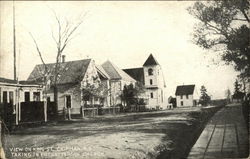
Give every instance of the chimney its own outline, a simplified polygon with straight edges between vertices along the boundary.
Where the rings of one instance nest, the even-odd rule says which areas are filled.
[[[63,55],[62,56],[62,63],[66,62],[65,61],[65,57],[67,56]]]

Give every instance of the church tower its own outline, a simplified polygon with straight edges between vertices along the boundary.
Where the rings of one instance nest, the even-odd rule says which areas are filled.
[[[150,107],[154,109],[159,109],[161,106],[162,108],[165,101],[164,88],[165,90],[165,83],[161,67],[157,61],[153,56],[151,53],[143,65],[144,77],[144,83],[146,90],[146,94],[149,100],[148,101],[149,108]]]

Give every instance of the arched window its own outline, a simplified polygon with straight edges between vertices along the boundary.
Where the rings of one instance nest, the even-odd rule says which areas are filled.
[[[148,70],[148,75],[153,75],[153,70],[154,69],[150,68]]]

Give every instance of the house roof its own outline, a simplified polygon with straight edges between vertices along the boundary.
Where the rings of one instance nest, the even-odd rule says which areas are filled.
[[[133,78],[137,81],[142,83],[143,85],[144,83],[144,71],[142,67],[138,68],[136,68],[124,69],[122,70],[124,71]]]
[[[59,71],[64,72],[60,74],[58,78],[58,84],[75,83],[81,81],[85,74],[91,60],[92,59],[83,59],[85,60],[70,61],[59,64],[61,65],[61,70]],[[40,65],[36,65],[35,67],[28,78],[28,81],[41,81],[41,80],[43,77],[42,73],[44,72],[45,68],[46,67],[42,64],[38,64]],[[53,71],[55,71],[54,70],[56,63],[52,63],[50,64],[46,64],[48,70]]]
[[[16,84],[18,82],[15,80],[9,79],[0,77],[0,82],[7,83]]]
[[[104,78],[109,79],[110,79],[109,75],[107,73],[103,68],[102,66],[98,65],[96,65],[97,72],[101,74]]]
[[[37,85],[41,84],[41,83],[34,81],[26,81],[22,80],[24,81],[19,81],[20,84],[27,85]]]
[[[106,73],[109,75],[110,79],[121,79],[125,81],[136,82],[136,80],[131,77],[125,72],[109,61],[106,61],[106,62],[102,64],[102,66]]]
[[[150,66],[155,65],[159,65],[159,64],[155,58],[154,58],[152,54],[151,53],[143,65],[144,66]]]
[[[23,81],[25,80],[19,81],[11,79],[4,78],[0,77],[0,82],[4,83],[13,84],[19,84],[17,83],[24,85],[39,85],[39,83],[34,81]]]
[[[194,91],[195,85],[180,85],[182,86],[177,86],[175,95],[189,95],[194,93]]]

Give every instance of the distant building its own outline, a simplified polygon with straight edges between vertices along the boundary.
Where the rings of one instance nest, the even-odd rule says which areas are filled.
[[[175,98],[171,96],[168,98],[168,103],[172,105],[174,109],[176,106],[176,98]]]
[[[126,69],[123,69],[124,71],[136,80],[144,85],[146,89],[145,96],[148,100],[147,105],[146,107],[150,109],[161,109],[167,106],[167,102],[165,98],[165,89],[166,87],[164,78],[161,66],[153,56],[151,53],[143,65],[143,67]]]
[[[183,107],[192,106],[196,106],[198,103],[198,94],[195,88],[195,85],[179,85],[181,86],[177,86],[175,96],[176,94],[176,101],[177,107]]]

